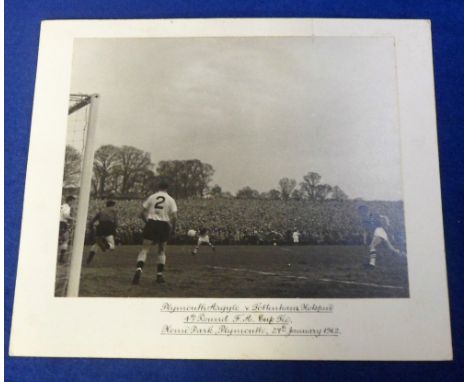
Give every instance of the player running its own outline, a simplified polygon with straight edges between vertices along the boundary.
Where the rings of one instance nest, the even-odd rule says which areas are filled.
[[[385,246],[395,254],[400,255],[400,250],[396,249],[391,243],[386,230],[388,230],[390,226],[390,221],[387,216],[383,215],[369,213],[367,206],[360,206],[359,210],[364,228],[364,239],[367,245],[369,242],[369,261],[368,265],[371,269],[375,269],[376,263],[377,251],[380,246]]]
[[[157,192],[150,196],[143,204],[143,209],[140,216],[145,222],[145,226],[143,232],[143,245],[138,255],[136,269],[132,282],[135,285],[139,284],[140,279],[148,253],[152,246],[157,245],[158,249],[157,264],[157,275],[156,282],[161,283],[165,282],[163,274],[166,260],[165,249],[172,230],[175,233],[175,228],[177,216],[177,208],[175,200],[167,193],[168,187],[167,182],[160,182]]]
[[[209,245],[214,253],[215,247],[211,242],[208,234],[209,232],[207,228],[202,228],[199,230],[199,234],[197,243],[196,247],[192,250],[192,255],[196,255],[200,246],[200,245],[205,244]]]
[[[58,261],[60,265],[65,263],[65,256],[68,248],[70,237],[71,224],[74,220],[72,216],[72,208],[75,200],[75,196],[70,195],[66,197],[65,202],[61,205],[60,212],[59,238],[59,252],[60,252]]]
[[[95,241],[89,252],[87,260],[87,266],[91,263],[94,257],[99,250],[105,251],[108,250],[113,250],[115,247],[115,239],[116,229],[118,224],[117,215],[115,208],[116,202],[112,200],[108,200],[104,209],[97,213],[90,223],[90,228],[93,230],[97,222]]]

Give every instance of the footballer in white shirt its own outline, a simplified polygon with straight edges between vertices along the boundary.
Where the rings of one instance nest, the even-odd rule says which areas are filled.
[[[386,231],[390,228],[390,221],[387,216],[378,214],[370,213],[367,206],[359,206],[358,211],[361,216],[362,223],[364,230],[364,240],[366,245],[367,243],[369,250],[369,261],[368,266],[370,269],[374,269],[376,265],[377,251],[379,247],[386,246],[392,253],[404,256],[404,254],[398,249],[393,246]]]
[[[300,232],[299,234],[298,230],[296,230],[292,233],[293,243],[295,244],[299,244],[300,240]]]
[[[166,182],[161,182],[158,187],[157,192],[148,197],[143,204],[143,209],[140,216],[145,222],[145,226],[143,232],[143,245],[138,255],[136,269],[132,282],[135,285],[139,284],[148,253],[152,246],[157,246],[157,276],[156,281],[161,284],[165,281],[163,276],[166,259],[165,251],[171,232],[174,232],[177,218],[177,206],[175,200],[167,193],[168,185]]]

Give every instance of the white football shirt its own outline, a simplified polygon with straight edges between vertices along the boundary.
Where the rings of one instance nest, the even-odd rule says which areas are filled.
[[[66,223],[71,217],[71,206],[66,203],[65,203],[61,205],[60,214],[60,221]]]
[[[165,221],[170,222],[173,215],[177,212],[177,208],[175,200],[166,192],[160,191],[152,195],[143,203],[143,207],[147,210],[147,218],[153,220]]]

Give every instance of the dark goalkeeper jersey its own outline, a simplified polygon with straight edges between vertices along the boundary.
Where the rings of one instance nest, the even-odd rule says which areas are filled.
[[[113,225],[117,225],[117,214],[115,210],[110,208],[105,208],[98,213],[97,217],[98,217],[97,221],[100,223],[105,222],[109,222],[115,224]]]
[[[103,236],[114,235],[116,230],[118,221],[117,220],[117,213],[113,208],[106,207],[97,214],[93,220],[98,222],[98,227],[97,225],[96,231],[99,236]]]

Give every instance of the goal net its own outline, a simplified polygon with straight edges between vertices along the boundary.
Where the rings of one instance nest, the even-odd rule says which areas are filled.
[[[87,215],[91,186],[93,167],[94,149],[93,145],[97,107],[98,95],[71,94],[69,100],[65,157],[63,177],[62,202],[61,208],[60,221],[55,296],[78,296],[81,266],[86,230]],[[67,205],[71,206],[69,215]],[[74,198],[67,203],[70,197]]]

